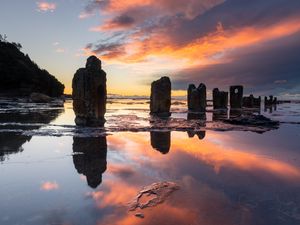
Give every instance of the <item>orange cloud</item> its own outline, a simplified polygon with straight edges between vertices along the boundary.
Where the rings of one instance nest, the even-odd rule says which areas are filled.
[[[43,182],[41,185],[40,189],[44,191],[50,191],[59,189],[59,185],[55,182],[54,182],[46,181],[48,182]]]
[[[266,42],[288,36],[300,31],[300,18],[294,18],[283,21],[268,27],[251,26],[238,29],[231,29],[225,30],[220,22],[217,26],[216,31],[208,34],[203,37],[200,37],[187,44],[178,44],[168,35],[162,31],[151,34],[148,38],[142,38],[146,34],[142,32],[132,34],[128,39],[129,41],[118,47],[113,46],[113,49],[105,48],[105,52],[100,49],[86,48],[84,50],[85,55],[96,54],[103,59],[112,63],[138,63],[152,60],[156,57],[170,61],[170,65],[174,65],[174,60],[181,60],[184,67],[189,67],[199,65],[206,65],[223,62],[228,62],[234,59],[226,58],[226,53],[245,47],[262,44]],[[105,29],[112,25],[106,25],[99,29]]]
[[[49,12],[47,11],[53,12],[57,7],[56,3],[46,2],[47,1],[43,1],[41,2],[37,2],[38,11],[45,12]]]

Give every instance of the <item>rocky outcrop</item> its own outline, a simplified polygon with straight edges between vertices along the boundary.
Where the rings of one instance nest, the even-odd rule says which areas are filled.
[[[240,109],[242,108],[243,92],[243,86],[239,85],[235,85],[237,86],[230,86],[230,105],[231,109]]]
[[[194,84],[190,84],[188,88],[188,107],[189,111],[196,112],[205,112],[206,108],[206,88],[205,84],[201,83],[198,87],[197,89]]]
[[[59,97],[63,95],[64,89],[64,85],[57,80],[53,75],[49,74],[46,70],[40,69],[38,65],[31,60],[28,55],[24,55],[15,44],[6,42],[0,42],[0,96],[28,96],[34,92],[45,94],[51,97]]]
[[[158,80],[153,82],[152,82],[151,86],[150,107],[150,111],[152,115],[162,116],[163,117],[167,117],[171,115],[170,111],[171,103],[171,82],[169,78],[170,77],[163,77]]]
[[[216,89],[213,89],[213,108],[216,109],[227,109],[228,105],[228,92],[221,91],[220,92],[218,88],[214,88]]]
[[[52,98],[44,94],[39,93],[35,93],[35,92],[31,94],[30,97],[30,101],[36,103],[48,103],[52,101]]]
[[[103,126],[105,122],[104,115],[106,111],[107,90],[106,89],[106,73],[102,69],[101,65],[101,61],[95,56],[90,56],[87,60],[85,68],[78,69],[75,74],[72,82],[73,94],[72,92],[73,102],[73,108],[76,116],[75,123],[80,126]]]
[[[247,97],[243,97],[243,107],[252,108],[260,108],[261,103],[261,99],[260,95],[258,98],[255,98],[252,94],[248,97],[247,95]]]
[[[74,153],[73,158],[73,162],[76,169],[79,174],[83,174],[86,177],[88,185],[92,188],[96,188],[101,184],[102,180],[102,174],[106,171],[107,165],[107,143],[105,135],[104,137],[73,137],[73,151]]]

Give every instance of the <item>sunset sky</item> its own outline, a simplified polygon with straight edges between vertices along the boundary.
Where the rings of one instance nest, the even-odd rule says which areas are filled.
[[[149,95],[151,81],[165,75],[170,76],[175,93],[184,94],[188,84],[204,82],[210,89],[217,87],[227,90],[230,84],[243,84],[246,88],[246,93],[282,95],[287,98],[300,98],[300,0],[157,0],[53,0],[49,1],[27,0],[2,0],[0,10],[0,34],[6,34],[9,41],[20,42],[23,46],[23,52],[27,53],[41,68],[45,68],[66,85],[65,93],[71,93],[71,83],[73,75],[77,69],[84,66],[87,56],[95,54],[103,61],[103,68],[107,73],[109,93],[128,95]]]

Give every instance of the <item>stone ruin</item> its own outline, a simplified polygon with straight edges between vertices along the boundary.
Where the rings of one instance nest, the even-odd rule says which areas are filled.
[[[271,94],[269,97],[269,99],[265,96],[264,102],[265,106],[270,106],[275,105],[279,102],[277,102],[277,98],[272,96]]]
[[[214,88],[216,89],[213,89],[213,108],[216,109],[227,109],[228,105],[228,92],[221,91],[220,92],[218,88]]]
[[[206,88],[205,84],[201,83],[196,89],[196,86],[194,84],[190,84],[188,88],[188,110],[194,112],[205,112],[206,110],[206,96],[207,96],[206,92]]]
[[[95,56],[90,56],[87,60],[85,68],[78,69],[73,78],[72,85],[73,91],[72,95],[73,99],[73,108],[76,116],[75,121],[76,125],[83,126],[103,126],[105,122],[104,113],[105,115],[106,109],[107,92],[106,87],[106,73],[102,69],[101,65],[101,61]]]
[[[260,96],[256,98],[251,94],[249,97],[243,97],[243,107],[250,108],[260,108],[261,104],[261,98]]]
[[[230,86],[230,108],[233,109],[240,109],[242,108],[243,98],[243,86],[239,85],[234,85],[236,86]]]
[[[161,77],[160,79],[153,82],[152,82],[151,86],[150,107],[150,114],[162,117],[168,117],[172,114],[170,113],[171,101],[171,82],[169,78],[170,77]]]

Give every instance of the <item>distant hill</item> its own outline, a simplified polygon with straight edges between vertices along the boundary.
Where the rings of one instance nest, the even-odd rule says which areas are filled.
[[[0,41],[0,96],[28,96],[33,92],[37,92],[45,94],[52,97],[58,97],[62,95],[64,91],[64,85],[57,80],[54,76],[50,74],[45,70],[39,68],[37,64],[33,62],[27,54],[25,55],[20,51],[21,45],[16,43],[11,43],[4,41]]]

